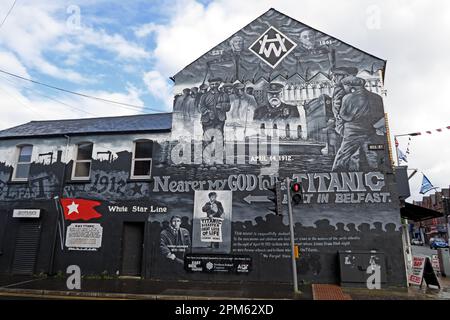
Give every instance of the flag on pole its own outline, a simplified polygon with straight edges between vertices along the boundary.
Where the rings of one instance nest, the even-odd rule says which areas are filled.
[[[421,185],[420,194],[424,194],[435,188],[427,177],[423,174],[422,184]]]
[[[76,221],[77,220],[82,220],[87,221],[94,218],[100,218],[102,215],[93,208],[102,204],[97,201],[87,200],[83,199],[65,198],[60,199],[64,212],[64,216],[66,220]]]

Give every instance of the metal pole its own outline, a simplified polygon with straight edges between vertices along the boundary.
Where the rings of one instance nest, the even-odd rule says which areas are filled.
[[[450,205],[450,198],[446,197],[443,197],[443,206],[445,218],[447,233],[447,241],[450,246],[450,235],[449,220],[448,215],[449,217]]]
[[[398,167],[399,165],[399,161],[398,148],[396,144],[397,144],[397,139],[398,135],[394,135],[394,144],[396,153],[397,165]]]
[[[289,221],[290,235],[291,253],[291,257],[293,277],[294,291],[295,293],[299,293],[298,287],[297,274],[296,260],[295,255],[295,246],[294,229],[293,220],[292,207],[290,189],[290,185],[291,181],[290,178],[286,178],[287,193],[288,199],[288,207]]]

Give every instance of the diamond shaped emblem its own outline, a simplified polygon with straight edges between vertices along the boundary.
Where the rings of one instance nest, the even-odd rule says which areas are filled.
[[[298,45],[291,40],[285,35],[281,32],[272,26],[264,32],[249,48],[253,53],[270,66],[274,68]]]

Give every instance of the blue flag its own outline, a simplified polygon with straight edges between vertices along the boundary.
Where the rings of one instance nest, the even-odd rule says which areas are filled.
[[[404,154],[400,148],[397,148],[398,156],[399,161],[402,161],[406,163],[408,162],[407,155],[405,153]]]
[[[424,194],[433,189],[435,189],[435,188],[426,176],[423,174],[422,184],[421,185],[420,194]]]

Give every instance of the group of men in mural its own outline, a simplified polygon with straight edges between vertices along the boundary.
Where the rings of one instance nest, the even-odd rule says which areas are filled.
[[[222,78],[211,78],[208,84],[202,84],[200,88],[184,89],[183,95],[175,98],[174,111],[182,114],[186,122],[200,121],[203,132],[203,139],[205,146],[218,137],[228,140],[238,140],[245,137],[257,127],[259,122],[283,120],[301,117],[297,106],[285,103],[283,99],[284,84],[278,83],[270,83],[266,90],[266,103],[258,106],[255,98],[252,94],[252,87],[247,88],[241,83],[232,84],[223,82]],[[354,67],[334,67],[331,71],[334,87],[332,99],[332,112],[335,119],[329,119],[327,125],[328,133],[328,148],[333,150],[335,157],[332,170],[359,170],[363,168],[378,168],[378,154],[368,149],[368,144],[384,143],[385,125],[382,98],[378,95],[369,91],[365,87],[365,80],[356,76],[359,70]]]
[[[213,78],[209,80],[209,85],[202,84],[199,91],[197,87],[189,89],[185,88],[182,95],[175,96],[174,111],[180,113],[185,122],[194,122],[200,120],[203,132],[203,140],[205,144],[209,144],[219,133],[223,139],[230,140],[239,140],[246,136],[250,132],[255,132],[259,121],[274,121],[300,117],[297,106],[286,104],[283,100],[284,85],[279,83],[270,83],[266,91],[266,103],[259,106],[253,94],[254,87],[239,83],[234,84],[228,83],[224,83],[221,78]]]
[[[378,155],[376,151],[369,150],[369,144],[380,144],[384,143],[383,138],[385,134],[385,123],[382,98],[377,94],[368,91],[365,87],[365,80],[356,76],[359,70],[354,67],[336,67],[331,70],[335,86],[332,98],[332,108],[334,119],[329,120],[337,135],[327,141],[337,152],[334,161],[332,171],[347,170],[359,170],[363,168],[377,169],[378,165]]]

